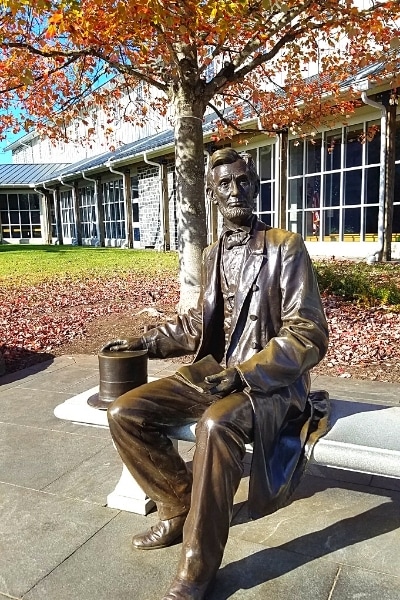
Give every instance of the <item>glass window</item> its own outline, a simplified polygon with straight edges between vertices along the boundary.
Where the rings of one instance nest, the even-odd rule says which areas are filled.
[[[1,221],[2,225],[9,224],[9,216],[8,212],[2,211],[0,217],[1,217]]]
[[[30,202],[30,206],[31,210],[39,210],[39,199],[38,195],[30,194],[29,197]]]
[[[273,153],[272,152],[273,146],[271,145],[260,148],[260,176],[261,180],[270,180],[272,176],[272,157]]]
[[[321,157],[322,137],[314,138],[307,139],[305,143],[306,153],[306,173],[315,173],[321,171]]]
[[[29,210],[30,206],[29,205],[29,198],[28,194],[20,194],[19,197],[19,204],[20,210]]]
[[[31,213],[31,222],[34,224],[40,224],[40,215],[39,211],[34,211],[32,212]]]
[[[380,127],[380,121],[372,121],[367,124],[366,134],[367,156],[367,164],[380,164],[380,146],[381,142]]]
[[[61,213],[62,227],[63,237],[72,239],[77,237],[76,226],[74,215],[73,206],[72,194],[70,190],[61,192],[60,201]]]
[[[19,210],[18,199],[18,198],[17,194],[9,194],[8,196],[9,210]]]
[[[326,136],[325,161],[325,169],[328,171],[333,170],[340,169],[341,165],[341,155],[342,137],[342,133],[341,128],[328,133]]]
[[[324,207],[339,206],[340,204],[340,173],[336,173],[334,174],[329,174],[324,176],[324,201],[323,203]]]
[[[125,239],[125,211],[124,204],[123,183],[122,179],[117,181],[109,182],[103,184],[103,198],[104,214],[105,236],[107,238],[114,239]]]
[[[132,204],[132,217],[134,222],[139,222],[139,204],[136,202]]]
[[[0,194],[0,210],[6,210],[8,209],[8,205],[7,196],[6,194]]]
[[[138,187],[138,177],[136,176],[132,177],[131,178],[131,196],[132,200],[138,198],[139,194]]]
[[[315,240],[319,239],[321,214],[320,207],[320,186],[321,180],[319,176],[312,177],[305,178],[306,191],[305,206],[306,206],[305,221],[305,233],[306,237]]]
[[[294,210],[289,210],[288,225],[288,229],[293,232],[301,234],[303,233],[303,213],[302,211],[298,211],[293,209]]]
[[[356,170],[348,171],[344,172],[344,204],[349,205],[361,204],[361,197],[362,175],[362,170]]]
[[[270,226],[272,226],[272,215],[269,213],[259,214],[259,219],[266,224]]]
[[[369,241],[368,237],[372,235],[377,235],[378,229],[378,206],[370,207],[365,209],[365,227],[366,241]],[[376,240],[371,240],[374,241]]]
[[[22,225],[21,228],[21,237],[26,238],[30,238],[31,236],[31,229],[29,225]]]
[[[20,211],[20,215],[21,223],[25,224],[29,224],[30,222],[30,215],[29,211]]]
[[[345,165],[347,168],[351,167],[360,166],[362,163],[362,156],[363,148],[362,143],[364,140],[364,133],[363,126],[357,125],[353,125],[355,126],[348,127],[346,132],[345,157]]]
[[[380,167],[373,167],[365,170],[365,202],[368,204],[379,203],[379,191],[380,171]]]
[[[263,183],[262,185],[261,183],[260,198],[260,212],[264,212],[269,211],[269,213],[272,209],[272,201],[271,197],[272,187],[271,183]]]
[[[320,181],[321,181],[319,176],[314,176],[312,177],[308,177],[305,179],[306,195],[306,208],[320,208]]]
[[[303,175],[303,142],[298,140],[289,140],[289,176]]]
[[[344,228],[345,240],[349,238],[349,234],[352,235],[356,235],[359,240],[361,221],[361,208],[360,207],[356,208],[349,208],[344,210]]]
[[[289,211],[296,210],[301,210],[303,207],[303,178],[297,179],[289,180],[288,193],[289,191]]]
[[[340,217],[339,210],[337,209],[335,210],[326,210],[322,211],[323,217],[324,228],[324,232],[325,236],[329,236],[333,241],[339,241],[339,229]]]
[[[79,189],[79,205],[81,225],[81,233],[83,238],[97,237],[97,229],[95,205],[95,193],[94,186],[87,186]]]

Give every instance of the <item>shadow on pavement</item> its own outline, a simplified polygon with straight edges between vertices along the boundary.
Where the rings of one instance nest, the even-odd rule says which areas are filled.
[[[242,559],[231,563],[220,569],[210,599],[226,600],[239,590],[252,588],[281,576],[303,565],[339,550],[392,531],[400,527],[400,513],[398,504],[390,501],[353,517],[342,520],[321,530],[297,538],[279,546],[264,549]],[[286,560],[277,560],[277,554],[280,550],[291,554]]]
[[[55,356],[47,352],[37,352],[14,346],[0,345],[0,353],[4,361],[6,373],[0,377],[0,386],[6,384],[15,382],[28,376],[44,370],[54,361]]]

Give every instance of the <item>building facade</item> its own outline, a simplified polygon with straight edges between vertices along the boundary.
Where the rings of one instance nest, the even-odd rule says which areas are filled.
[[[70,156],[70,151],[63,153],[63,146],[54,149],[52,157],[62,163],[49,174],[35,173],[23,186],[21,180],[5,181],[0,168],[0,212],[1,242],[6,243],[47,243],[84,244],[177,250],[177,207],[175,191],[173,134],[169,128],[144,136],[113,151],[83,158],[65,166],[64,158]],[[256,213],[269,225],[282,226],[303,236],[311,254],[315,256],[368,257],[380,248],[382,204],[385,197],[382,175],[382,145],[386,143],[387,134],[377,100],[381,97],[379,92],[371,104],[364,104],[344,123],[339,121],[332,129],[318,132],[305,139],[287,138],[287,153],[282,153],[282,139],[259,136],[248,141],[247,145],[231,143],[236,149],[251,152],[257,165],[261,180],[261,190],[257,200]],[[394,180],[395,184],[392,257],[400,257],[400,199],[396,192],[400,183],[400,114],[392,125],[395,158]],[[208,206],[209,241],[215,239],[218,228],[213,208]],[[205,149],[210,149],[212,121],[210,117],[204,124]],[[11,146],[19,161],[25,140]]]

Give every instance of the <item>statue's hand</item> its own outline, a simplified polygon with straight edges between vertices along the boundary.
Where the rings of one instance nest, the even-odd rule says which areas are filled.
[[[216,394],[223,397],[235,391],[240,391],[244,389],[244,384],[237,369],[233,367],[229,367],[219,373],[205,377],[205,381],[209,384],[216,384],[207,391],[212,394]]]
[[[142,338],[138,337],[133,338],[119,339],[109,341],[101,348],[101,352],[108,351],[114,352],[119,351],[129,351],[140,350],[145,349]]]

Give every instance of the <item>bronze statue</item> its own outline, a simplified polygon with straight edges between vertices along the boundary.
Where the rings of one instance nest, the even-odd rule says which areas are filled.
[[[328,341],[327,325],[310,259],[300,235],[267,226],[253,215],[255,199],[259,191],[259,180],[251,155],[224,148],[212,154],[207,174],[207,195],[219,208],[224,218],[224,226],[219,241],[204,250],[202,265],[202,288],[197,308],[149,331],[140,338],[110,341],[103,349],[114,351],[147,349],[149,356],[161,358],[195,353],[194,363],[183,367],[173,376],[143,385],[121,396],[108,409],[110,431],[123,462],[148,495],[156,502],[160,521],[149,530],[133,537],[133,547],[142,550],[169,546],[184,537],[176,576],[162,600],[202,600],[220,565],[228,535],[235,493],[241,478],[246,444],[252,442],[254,446],[250,477],[248,502],[250,514],[254,519],[275,510],[287,501],[304,468],[306,440],[314,440],[326,431],[328,404],[327,392],[310,394],[309,370],[324,357]],[[191,473],[163,430],[164,426],[181,424],[197,420],[196,446]]]

